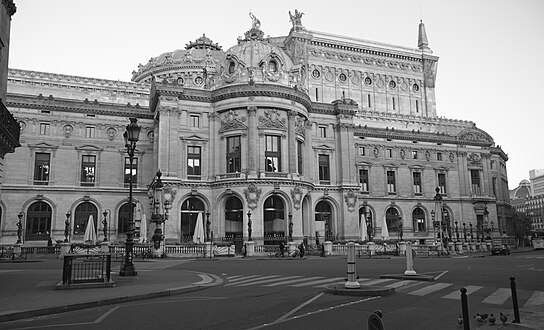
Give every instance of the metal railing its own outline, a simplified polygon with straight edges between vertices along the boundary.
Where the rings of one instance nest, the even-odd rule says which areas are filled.
[[[111,254],[93,254],[89,255],[65,255],[64,257],[62,281],[63,285],[83,283],[106,283],[110,282],[111,264]]]

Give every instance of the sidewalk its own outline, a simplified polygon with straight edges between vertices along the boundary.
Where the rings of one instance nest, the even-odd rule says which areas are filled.
[[[95,288],[64,290],[55,290],[55,286],[62,278],[62,259],[41,259],[14,263],[4,262],[0,264],[0,323],[20,319],[106,305],[111,304],[178,294],[204,289],[221,283],[222,279],[214,275],[176,269],[171,268],[189,261],[181,259],[150,259],[143,261],[135,261],[135,267],[138,275],[134,277],[122,277],[118,276],[119,268],[119,263],[112,264],[112,277],[115,282],[115,286],[110,288]]]

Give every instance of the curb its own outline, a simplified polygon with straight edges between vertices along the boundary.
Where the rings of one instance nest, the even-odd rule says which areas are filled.
[[[342,284],[332,284],[325,287],[325,292],[336,295],[357,296],[383,296],[390,295],[395,293],[395,289],[386,287],[376,286],[367,286],[361,285],[359,289],[348,289]]]

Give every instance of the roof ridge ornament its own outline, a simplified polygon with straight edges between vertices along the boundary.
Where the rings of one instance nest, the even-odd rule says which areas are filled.
[[[261,24],[259,19],[250,11],[249,16],[252,20],[252,28],[248,31],[245,34],[245,41],[254,40],[263,40],[264,34],[260,29]]]
[[[295,30],[293,31],[298,32],[306,31],[305,27],[302,25],[301,21],[302,17],[304,14],[303,12],[299,12],[296,8],[295,11],[295,15],[291,14],[291,11],[289,11],[290,21],[291,21],[293,26],[291,30]]]

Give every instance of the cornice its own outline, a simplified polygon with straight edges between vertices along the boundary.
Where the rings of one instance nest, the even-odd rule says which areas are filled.
[[[356,116],[362,119],[378,119],[382,120],[385,119],[389,120],[408,121],[412,122],[415,121],[420,121],[428,124],[448,126],[452,126],[462,128],[474,127],[474,123],[471,121],[456,119],[451,119],[439,117],[433,117],[417,116],[409,114],[401,114],[397,113],[374,111],[361,109],[357,112]]]

